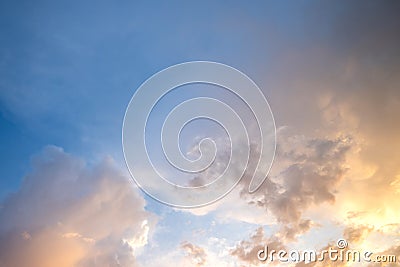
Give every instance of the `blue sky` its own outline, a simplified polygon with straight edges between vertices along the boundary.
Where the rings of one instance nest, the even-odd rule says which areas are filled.
[[[105,153],[121,158],[120,133],[123,114],[130,97],[142,82],[156,72],[170,65],[193,60],[210,60],[229,64],[242,70],[258,82],[262,82],[263,74],[258,73],[259,65],[267,69],[276,62],[275,53],[278,42],[285,41],[281,50],[291,47],[301,47],[326,34],[324,25],[318,25],[310,30],[307,24],[308,3],[268,2],[256,2],[247,5],[239,2],[227,4],[213,2],[193,3],[174,2],[170,3],[136,3],[128,1],[111,5],[105,1],[81,3],[77,1],[65,2],[42,1],[34,3],[4,1],[2,5],[1,28],[3,33],[1,41],[1,111],[3,123],[7,149],[2,150],[1,158],[10,161],[1,169],[3,196],[7,191],[14,190],[18,184],[15,180],[22,175],[29,156],[45,144],[57,144],[76,154],[90,156]],[[14,145],[21,142],[23,134],[28,145]]]
[[[398,73],[400,69],[398,4],[388,1],[383,4],[371,1],[233,1],[228,3],[213,1],[140,1],[1,1],[0,6],[0,159],[2,163],[0,170],[0,221],[4,219],[4,225],[16,225],[15,232],[25,240],[34,240],[36,234],[58,242],[59,235],[47,235],[48,221],[37,219],[38,226],[21,223],[31,217],[14,212],[19,204],[42,196],[32,184],[37,179],[49,182],[58,177],[62,183],[70,171],[76,176],[99,182],[99,191],[93,192],[83,184],[81,194],[105,199],[103,205],[119,209],[122,214],[106,213],[104,222],[114,222],[116,231],[109,233],[88,218],[85,223],[100,231],[93,233],[75,222],[76,216],[66,212],[95,204],[72,193],[65,207],[63,237],[81,238],[96,245],[67,244],[86,252],[63,265],[54,261],[49,266],[90,266],[94,248],[121,256],[121,261],[149,266],[159,266],[160,262],[176,261],[185,266],[218,266],[239,266],[243,264],[255,264],[254,259],[238,252],[253,249],[246,241],[266,243],[278,240],[291,246],[324,246],[343,234],[362,248],[383,239],[381,250],[395,251],[399,248],[398,233],[400,178],[399,159],[400,105]],[[210,60],[230,65],[244,72],[258,84],[268,99],[275,117],[278,136],[278,154],[271,175],[272,184],[265,185],[259,194],[248,196],[241,195],[240,188],[220,203],[198,210],[176,210],[154,201],[132,185],[129,192],[122,190],[136,204],[124,228],[110,218],[124,218],[125,203],[101,186],[122,175],[128,177],[122,151],[121,136],[123,117],[129,101],[137,88],[153,74],[171,65],[194,60]],[[126,246],[119,244],[129,236],[132,240],[133,258],[123,258]],[[48,204],[60,192],[57,184],[55,191],[41,200]],[[153,260],[151,252],[154,247],[161,248],[164,256]],[[0,226],[0,251],[8,237]],[[3,261],[23,266],[0,253],[0,267]],[[122,181],[110,186],[110,192],[119,192]],[[50,219],[58,220],[59,213],[49,208]],[[173,105],[184,95],[166,101]],[[16,247],[24,251],[25,244],[16,243]],[[358,231],[359,240],[350,234]],[[58,226],[49,227],[58,233]]]
[[[177,3],[164,6],[158,3],[150,4],[128,2],[110,6],[106,2],[86,3],[75,2],[59,4],[48,1],[34,4],[27,2],[17,3],[3,2],[2,7],[2,64],[2,87],[1,100],[2,118],[4,122],[8,148],[3,150],[2,159],[11,159],[8,151],[13,150],[16,156],[2,168],[2,188],[16,189],[17,182],[12,182],[23,174],[24,170],[17,166],[27,164],[29,155],[42,146],[48,144],[57,144],[76,154],[90,155],[107,152],[120,157],[120,136],[122,117],[127,104],[135,89],[146,79],[154,73],[172,64],[198,59],[219,61],[229,63],[241,62],[251,51],[252,42],[248,32],[241,27],[235,27],[236,16],[241,14],[239,7],[213,4],[184,5]],[[29,145],[14,145],[20,142],[22,133],[26,134]],[[248,6],[249,12],[257,15],[258,8]],[[233,13],[226,11],[231,8]],[[20,171],[16,172],[16,166]]]
[[[6,129],[7,149],[3,150],[2,158],[11,159],[8,151],[13,150],[16,155],[2,170],[2,188],[16,189],[15,176],[20,177],[24,171],[15,172],[16,167],[27,164],[29,155],[42,146],[48,144],[57,144],[74,153],[88,155],[107,152],[120,157],[120,135],[123,113],[132,94],[141,83],[154,73],[169,65],[196,59],[208,59],[230,63],[239,62],[246,57],[246,48],[250,46],[246,31],[224,24],[235,23],[235,16],[230,16],[229,20],[223,15],[228,7],[221,5],[191,5],[187,6],[177,3],[164,6],[157,3],[151,4],[139,4],[128,2],[110,6],[106,2],[86,3],[75,2],[67,3],[54,3],[49,1],[32,4],[28,2],[17,3],[3,2],[2,7],[2,63],[2,82],[1,105],[3,125]],[[24,132],[29,145],[14,145],[20,141]],[[239,7],[230,6],[234,13],[241,14]],[[257,13],[255,9],[250,6],[248,11]]]

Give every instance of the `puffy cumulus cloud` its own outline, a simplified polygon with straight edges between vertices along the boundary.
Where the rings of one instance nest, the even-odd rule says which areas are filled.
[[[281,242],[289,242],[296,241],[297,237],[308,232],[313,227],[318,227],[318,217],[306,218],[308,210],[325,203],[334,206],[338,189],[347,171],[346,163],[348,155],[354,148],[354,143],[351,137],[341,136],[334,138],[308,138],[303,135],[293,134],[289,127],[283,127],[278,130],[278,143],[275,163],[268,178],[257,192],[250,195],[247,191],[249,179],[245,176],[238,186],[241,193],[235,203],[246,202],[249,208],[257,208],[264,211],[264,216],[259,221],[271,224],[277,223],[276,232],[272,235],[276,238],[280,238]]]
[[[186,256],[190,259],[195,266],[203,266],[206,264],[207,260],[207,255],[204,249],[189,242],[185,241],[183,242],[182,242],[180,247],[186,252]]]
[[[352,137],[348,136],[340,136],[333,138],[308,137],[293,133],[290,127],[281,127],[278,131],[278,140],[275,161],[268,178],[255,193],[249,195],[248,188],[259,151],[259,146],[252,144],[251,148],[252,152],[249,167],[235,190],[227,196],[223,200],[208,207],[191,211],[195,213],[202,214],[212,211],[227,214],[225,207],[233,207],[228,204],[233,202],[233,206],[240,207],[245,213],[246,207],[254,212],[255,222],[271,222],[275,220],[284,224],[300,223],[303,214],[309,207],[323,203],[334,203],[338,187],[342,181],[348,169],[346,164],[347,156],[355,147]],[[231,218],[240,218],[240,216],[234,216]],[[251,217],[246,219],[251,221]]]
[[[302,142],[298,142],[296,135],[292,141],[290,137],[279,144],[277,152],[276,161],[288,162],[280,167],[279,173],[271,173],[270,179],[277,183],[278,190],[271,193],[269,189],[265,190],[261,189],[255,193],[263,196],[256,204],[271,210],[279,221],[285,223],[297,222],[301,219],[302,213],[313,204],[317,205],[325,202],[334,203],[335,199],[335,195],[338,186],[342,180],[346,171],[345,161],[347,153],[351,147],[351,139],[347,138],[326,139],[314,138],[308,139],[300,136]]]
[[[77,266],[81,267],[100,266],[136,266],[135,257],[135,249],[146,244],[149,233],[149,228],[155,224],[156,218],[144,209],[146,203],[142,197],[138,194],[129,178],[118,170],[110,157],[93,166],[87,166],[84,161],[66,153],[59,147],[48,147],[39,155],[33,158],[33,170],[26,175],[19,191],[9,196],[4,202],[0,211],[0,266],[15,267],[31,267]]]

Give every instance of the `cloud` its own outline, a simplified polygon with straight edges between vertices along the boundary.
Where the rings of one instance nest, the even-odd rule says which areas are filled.
[[[346,240],[350,243],[355,243],[364,241],[368,234],[372,232],[374,230],[373,227],[365,225],[361,225],[353,226],[355,225],[351,226],[347,226],[344,230],[343,235]]]
[[[32,171],[26,175],[19,191],[9,196],[4,202],[0,212],[0,266],[15,267],[53,266],[66,267],[77,266],[81,267],[100,266],[136,266],[135,255],[135,250],[147,244],[149,228],[154,226],[156,218],[144,209],[146,203],[142,197],[138,194],[129,178],[118,170],[111,158],[89,167],[84,161],[66,153],[60,148],[51,146],[44,149],[42,153],[34,157]]]
[[[251,206],[255,206],[264,210],[264,213],[274,217],[277,222],[288,231],[287,238],[292,239],[297,235],[296,232],[303,233],[310,228],[313,223],[311,220],[303,218],[305,212],[310,208],[325,203],[334,204],[336,200],[335,196],[342,181],[347,171],[347,166],[346,164],[347,156],[354,146],[351,136],[341,136],[334,138],[321,138],[307,137],[303,135],[293,134],[289,128],[281,127],[278,131],[278,142],[275,162],[268,178],[258,191],[253,194],[248,194],[247,189],[247,184],[248,180],[245,176],[239,186],[241,188],[240,201],[244,201]]]
[[[397,261],[396,262],[380,263],[372,263],[367,266],[370,267],[377,267],[382,266],[391,267],[395,267],[399,265],[400,246],[400,245],[395,245],[386,250],[381,252],[382,253],[376,253],[379,255],[391,256],[395,256]]]
[[[291,147],[287,150],[281,146],[277,152],[277,162],[281,159],[290,162],[284,166],[276,176],[270,177],[280,185],[280,190],[274,194],[265,194],[260,190],[257,194],[264,194],[263,200],[256,204],[272,210],[279,222],[288,223],[300,220],[302,213],[313,204],[317,205],[325,202],[334,203],[336,190],[341,181],[346,170],[344,165],[346,152],[351,148],[351,143],[348,138],[327,139],[313,138],[312,139],[302,138],[302,143],[293,144],[290,139],[285,139],[285,146]]]
[[[183,242],[182,242],[180,247],[186,252],[186,256],[191,259],[193,264],[195,264],[195,266],[204,266],[207,261],[207,255],[204,249],[189,242],[185,241]]]
[[[336,195],[338,213],[355,212],[364,212],[365,215],[359,218],[364,223],[385,224],[399,221],[398,209],[399,201],[398,187],[400,148],[399,138],[400,134],[400,93],[399,86],[400,56],[398,48],[400,44],[398,30],[400,23],[396,16],[399,10],[399,3],[390,2],[383,4],[371,3],[361,6],[355,2],[338,9],[336,14],[314,28],[306,40],[307,44],[299,50],[296,43],[288,44],[283,53],[281,48],[277,48],[277,67],[271,68],[264,72],[266,76],[265,83],[268,88],[276,86],[277,90],[268,90],[268,96],[278,126],[290,126],[297,135],[303,135],[308,138],[335,139],[338,135],[351,136],[357,145],[357,151],[353,150],[346,163],[348,170]],[[309,10],[318,15],[328,11],[328,7],[314,6]],[[309,22],[321,21],[311,14],[305,19]]]
[[[259,250],[265,248],[265,246],[268,246],[268,250],[274,250],[278,251],[286,248],[281,238],[273,235],[269,237],[265,237],[265,233],[263,228],[259,227],[251,236],[249,240],[243,240],[238,243],[230,252],[231,255],[237,258],[242,262],[246,264],[262,265],[264,263],[258,259],[257,255]]]
[[[224,219],[264,223],[278,222],[279,228],[273,237],[288,240],[294,240],[317,225],[321,214],[314,213],[313,218],[306,212],[323,204],[328,218],[340,222],[338,227],[345,227],[344,237],[355,242],[361,242],[372,226],[375,232],[383,225],[399,222],[400,146],[400,129],[399,50],[399,4],[394,2],[361,4],[355,3],[302,6],[290,13],[290,21],[273,7],[263,9],[279,15],[254,19],[253,13],[240,12],[244,19],[235,21],[238,29],[251,34],[254,55],[246,54],[251,66],[260,62],[258,80],[264,76],[266,92],[279,127],[277,156],[269,178],[256,194],[248,195],[245,177],[235,190],[217,204],[189,212],[201,214],[213,212]],[[26,266],[25,258],[36,264],[35,257],[42,257],[42,266],[51,265],[55,259],[63,257],[69,266],[77,262],[82,265],[90,266],[100,259],[104,262],[134,263],[133,250],[146,244],[152,221],[144,210],[144,201],[129,189],[131,185],[106,161],[92,168],[63,152],[53,148],[36,160],[34,172],[27,177],[20,191],[6,201],[0,211],[0,259],[12,266]],[[32,113],[41,118],[50,111],[65,115],[68,105],[57,106],[62,98],[53,94],[41,100],[33,96],[41,90],[26,90],[21,87],[2,91],[1,99],[11,111],[29,121]],[[238,247],[236,257],[245,259],[249,255]],[[189,182],[197,186],[206,180],[198,178]],[[398,230],[391,230],[390,234],[398,237]],[[25,257],[12,253],[18,249]],[[36,88],[43,87],[43,82],[38,82]],[[62,254],[67,249],[71,257]],[[242,247],[251,245],[243,241]],[[251,73],[254,69],[244,66]],[[261,242],[269,238],[263,235]]]
[[[188,211],[200,215],[207,213],[212,213],[221,221],[228,222],[234,220],[249,222],[255,224],[270,225],[273,230],[272,234],[263,237],[265,242],[288,244],[296,241],[312,229],[320,227],[322,223],[319,219],[318,215],[307,212],[323,204],[328,204],[327,206],[333,208],[336,203],[336,196],[348,170],[347,160],[349,156],[357,146],[352,137],[340,135],[334,138],[326,137],[307,137],[303,135],[294,133],[290,127],[280,127],[278,131],[278,143],[275,162],[268,178],[260,188],[253,194],[248,193],[248,186],[251,169],[247,172],[238,185],[232,192],[219,202],[201,209]],[[243,261],[254,263],[259,261],[256,259],[257,243],[252,239],[252,245],[247,241],[238,246],[233,255]],[[257,145],[253,143],[252,150],[257,155]]]

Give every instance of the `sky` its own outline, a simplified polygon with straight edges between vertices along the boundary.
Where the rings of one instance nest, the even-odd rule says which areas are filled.
[[[340,237],[346,239],[351,249],[366,250],[400,257],[400,123],[400,4],[395,1],[233,1],[229,3],[210,1],[193,2],[183,1],[160,2],[152,1],[0,1],[0,160],[0,267],[186,266],[266,266],[257,257],[257,251],[267,245],[274,249],[322,250],[335,244]],[[212,61],[229,65],[248,75],[261,89],[268,101],[275,119],[277,145],[273,165],[267,179],[255,193],[248,194],[248,173],[226,197],[210,205],[195,209],[174,208],[158,202],[141,191],[130,176],[124,160],[121,136],[125,111],[131,98],[139,86],[154,74],[172,65],[195,60]],[[214,88],[192,86],[192,93],[170,94],[152,116],[158,123],[168,110],[184,99],[210,93],[225,100],[231,99]],[[205,122],[183,132],[185,149],[196,154],[196,141],[200,136],[224,134],[221,129]],[[277,266],[354,266],[330,261],[314,264],[273,262]],[[217,160],[218,166],[224,166],[229,148],[223,142],[218,145],[221,153]],[[369,263],[369,266],[399,266],[398,263]],[[161,151],[154,141],[152,153],[156,155]],[[212,171],[201,178],[211,179]],[[259,147],[256,141],[252,145],[256,152]],[[158,155],[157,162],[161,164],[163,157]]]

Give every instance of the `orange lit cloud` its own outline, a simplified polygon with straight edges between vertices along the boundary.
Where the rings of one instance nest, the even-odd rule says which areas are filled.
[[[146,245],[149,233],[149,229],[154,223],[154,217],[144,210],[145,203],[134,188],[129,178],[117,170],[111,159],[107,159],[93,167],[89,167],[82,161],[64,152],[58,147],[47,147],[40,155],[35,157],[33,161],[33,170],[25,178],[20,190],[8,198],[0,211],[0,266],[15,267],[63,267],[80,266],[84,267],[93,266],[136,266],[135,255],[135,249]]]

